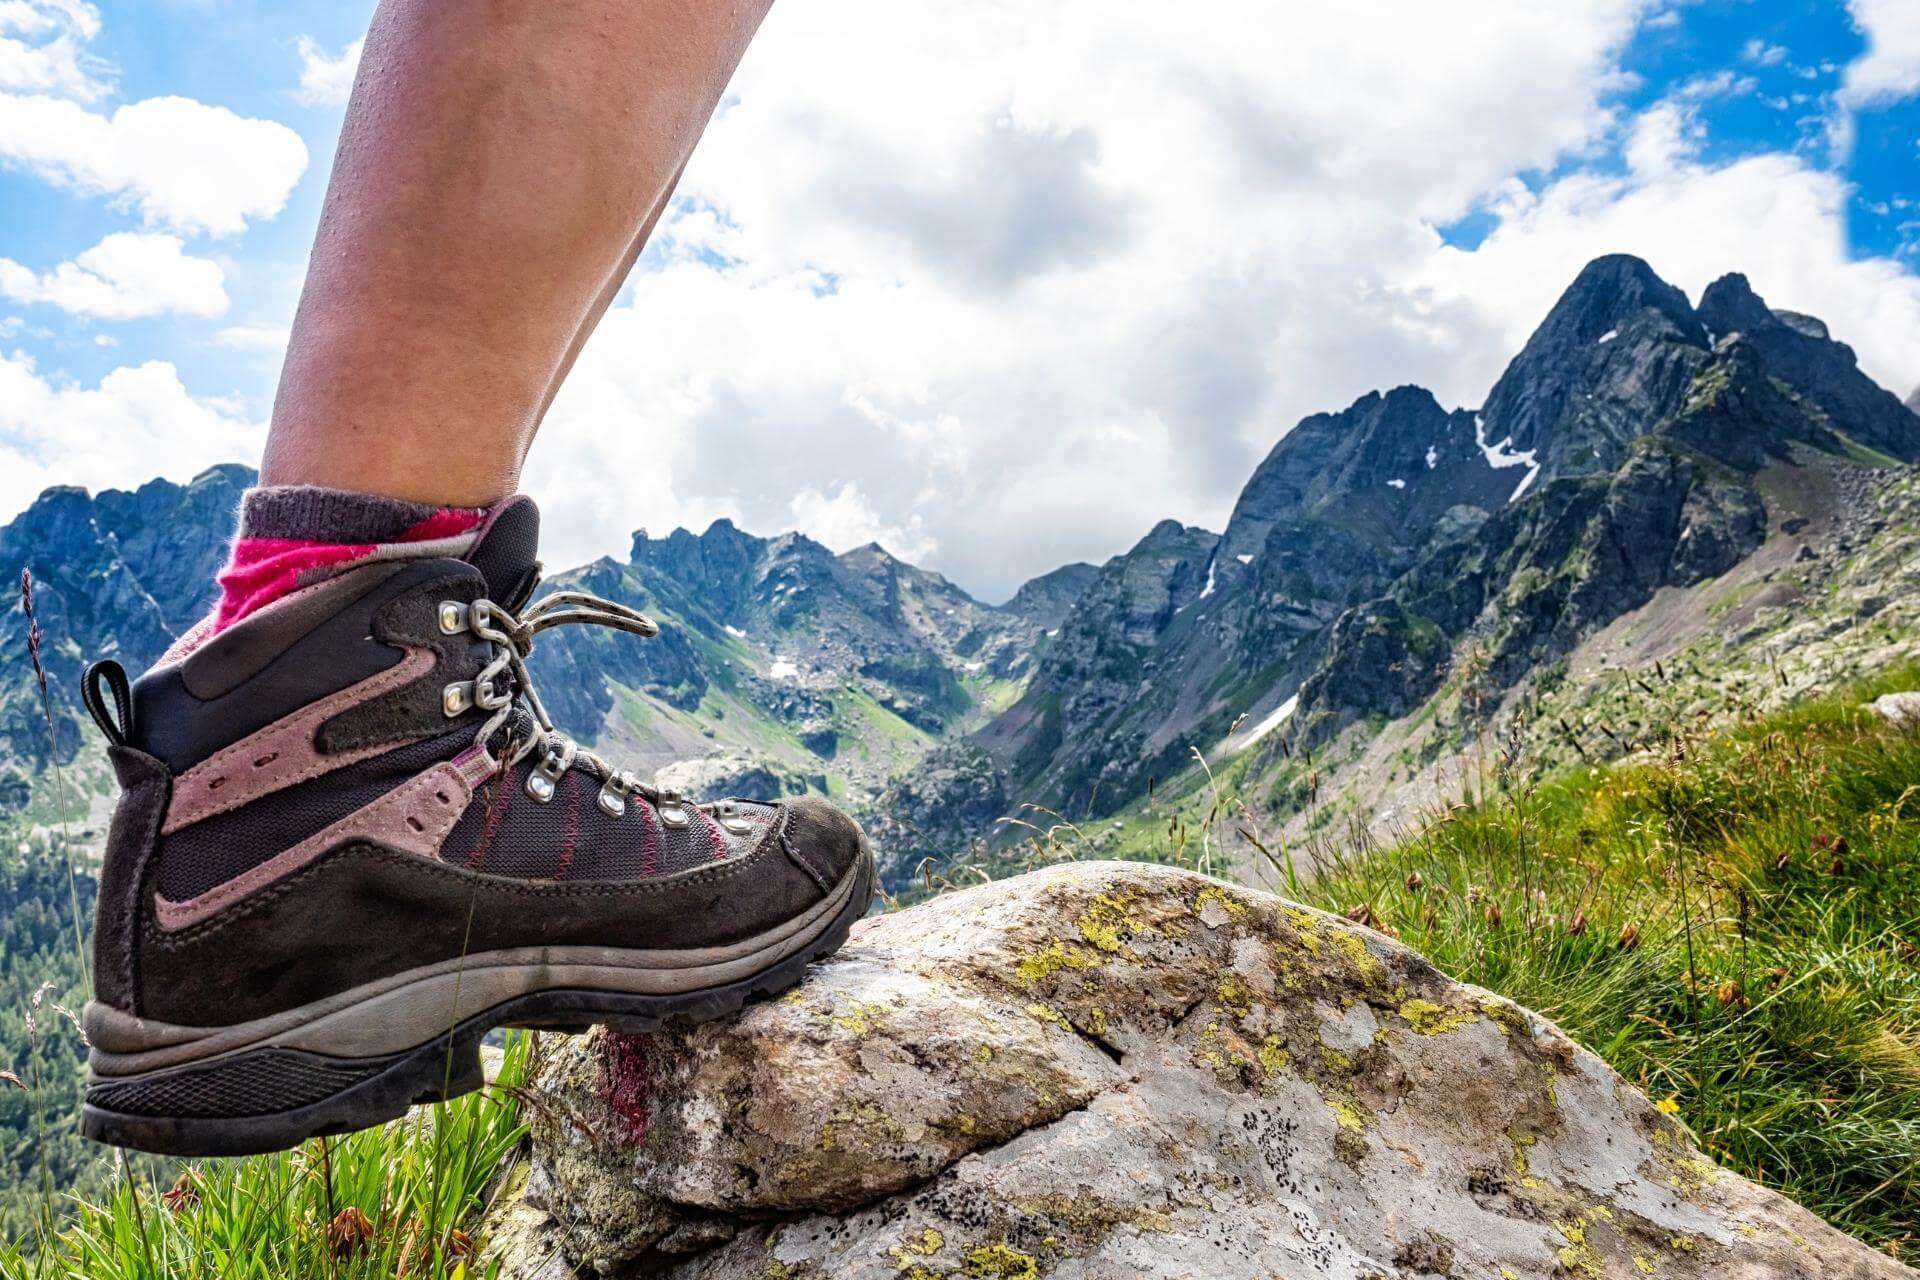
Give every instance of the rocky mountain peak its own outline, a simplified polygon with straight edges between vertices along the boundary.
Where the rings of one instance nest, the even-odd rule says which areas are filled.
[[[1591,261],[1568,287],[1493,388],[1483,411],[1485,441],[1535,455],[1547,477],[1612,470],[1631,442],[1676,407],[1707,354],[1708,332],[1682,292],[1658,277],[1644,260],[1629,255],[1611,255]]]
[[[1777,322],[1774,314],[1754,290],[1745,274],[1735,272],[1726,274],[1712,282],[1702,294],[1699,315],[1714,335],[1719,336],[1734,332],[1768,327]]]
[[[1872,450],[1906,462],[1920,460],[1920,425],[1913,412],[1859,369],[1855,353],[1847,344],[1832,339],[1825,324],[1812,316],[1769,308],[1743,275],[1733,273],[1716,280],[1703,294],[1699,314],[1714,335],[1739,333],[1757,350],[1769,373],[1828,416],[1833,426]]]

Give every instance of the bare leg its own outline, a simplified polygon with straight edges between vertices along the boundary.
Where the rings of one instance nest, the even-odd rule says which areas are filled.
[[[382,0],[366,41],[276,399],[261,476],[263,484],[311,484],[447,505],[484,505],[514,490],[528,445],[560,381],[647,240],[698,137],[771,0]]]

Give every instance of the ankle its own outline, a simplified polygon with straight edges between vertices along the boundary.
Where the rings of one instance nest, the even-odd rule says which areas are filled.
[[[439,507],[377,495],[305,485],[255,487],[244,494],[230,560],[217,576],[221,592],[208,634],[215,633],[293,591],[369,559],[463,554],[488,513],[484,508]]]

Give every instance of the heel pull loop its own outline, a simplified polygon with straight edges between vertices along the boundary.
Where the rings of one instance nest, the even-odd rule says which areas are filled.
[[[93,663],[86,669],[81,684],[83,701],[92,718],[104,736],[115,746],[128,746],[133,732],[133,712],[129,682],[124,670],[116,660],[104,659]],[[111,695],[113,708],[110,712],[101,690],[103,681]]]

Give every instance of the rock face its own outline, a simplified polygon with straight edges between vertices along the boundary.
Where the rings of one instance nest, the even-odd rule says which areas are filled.
[[[640,1038],[596,1034],[571,1042],[544,1067],[531,1094],[533,1161],[525,1196],[494,1235],[509,1278],[662,1274],[687,1280],[1210,1277],[1901,1277],[1915,1274],[1703,1157],[1684,1128],[1540,1017],[1444,976],[1410,950],[1345,921],[1184,872],[1126,863],[1073,863],[957,894],[875,921],[792,994],[719,1023]]]
[[[1920,691],[1905,691],[1883,695],[1870,704],[1873,711],[1894,725],[1920,727]]]

